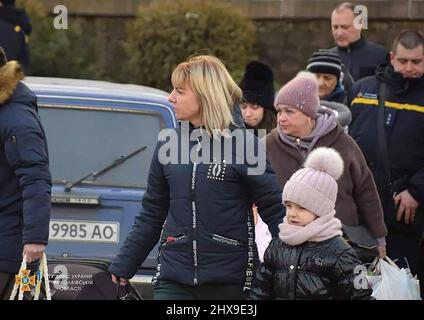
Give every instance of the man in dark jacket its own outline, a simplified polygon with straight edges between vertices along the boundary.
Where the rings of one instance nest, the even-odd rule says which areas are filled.
[[[406,31],[399,34],[396,38],[393,45],[390,64],[379,67],[375,76],[365,78],[355,84],[348,96],[348,102],[351,106],[353,120],[350,126],[350,133],[360,146],[376,181],[385,214],[385,218],[389,231],[387,239],[387,248],[388,256],[392,258],[399,258],[399,264],[404,265],[405,256],[413,272],[418,273],[422,284],[424,279],[423,266],[424,249],[422,245],[424,226],[424,110],[424,37],[416,31]],[[379,91],[382,83],[386,84],[387,88],[384,113],[379,113]],[[387,152],[383,152],[381,148],[384,134],[387,145]],[[378,130],[380,120],[380,127],[385,129]]]
[[[49,231],[51,180],[49,169],[47,145],[45,135],[37,114],[36,96],[20,81],[23,77],[20,65],[15,61],[7,62],[3,49],[0,48],[0,139],[1,143],[0,154],[0,299],[8,299],[14,282],[14,276],[18,273],[23,255],[27,256],[28,264],[41,258],[47,244]]]
[[[321,105],[332,110],[337,115],[337,119],[341,126],[348,128],[347,127],[351,121],[351,113],[349,108],[344,104],[346,99],[346,89],[343,82],[344,75],[342,69],[342,63],[337,53],[329,50],[321,49],[314,53],[309,59],[306,68],[306,70],[312,73],[316,76],[318,82],[319,96]]]
[[[331,18],[331,22],[332,32],[336,46],[331,50],[338,52],[343,63],[349,71],[355,81],[370,75],[373,75],[377,66],[385,62],[387,58],[387,51],[383,46],[367,41],[361,34],[361,29],[355,27],[355,21],[356,15],[354,12],[355,5],[350,2],[344,2],[336,7],[332,13]]]
[[[16,60],[20,62],[24,68],[26,73],[28,74],[30,64],[30,60],[28,40],[32,30],[31,20],[25,10],[15,8],[15,0],[0,0],[0,46],[2,46],[10,60]]]

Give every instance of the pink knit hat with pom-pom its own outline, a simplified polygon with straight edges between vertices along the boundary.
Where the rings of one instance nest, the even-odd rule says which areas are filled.
[[[333,212],[334,211],[338,188],[336,180],[343,174],[343,159],[337,151],[331,148],[321,147],[312,151],[305,161],[304,168],[299,170],[294,173],[284,187],[282,198],[283,202],[290,201],[295,203],[318,216],[322,216]]]

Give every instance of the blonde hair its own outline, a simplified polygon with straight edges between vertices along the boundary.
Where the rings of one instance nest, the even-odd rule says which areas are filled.
[[[242,91],[237,85],[228,72],[224,64],[216,57],[205,55],[198,55],[190,58],[186,61],[179,64],[173,72],[171,79],[174,88],[180,88],[188,85],[193,91],[200,105],[201,118],[202,124],[206,129],[209,135],[217,138],[221,136],[228,136],[225,132],[233,122],[232,111],[235,105],[241,102],[242,95]]]

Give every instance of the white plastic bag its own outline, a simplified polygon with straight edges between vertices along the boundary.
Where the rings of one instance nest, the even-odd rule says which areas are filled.
[[[374,297],[378,300],[421,300],[419,284],[419,280],[413,277],[409,269],[402,268],[400,269],[390,258],[386,257],[385,259],[380,259],[375,267],[379,271],[380,275],[367,276],[369,284],[373,290],[372,295]]]
[[[40,261],[39,270],[36,276],[37,280],[36,279],[35,287],[34,300],[38,300],[40,294],[41,288],[41,284],[44,277],[45,287],[46,300],[51,300],[51,294],[49,284],[48,275],[47,260],[46,255],[44,252],[42,258]],[[23,284],[21,280],[21,284],[15,283],[11,294],[9,300],[14,300],[19,288],[20,288],[18,296],[18,300],[23,300],[23,289],[22,291]],[[22,263],[20,268],[18,277],[22,277],[22,272],[27,268],[27,262],[26,255],[24,255]]]

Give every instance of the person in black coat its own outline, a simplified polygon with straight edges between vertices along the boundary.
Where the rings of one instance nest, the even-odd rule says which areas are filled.
[[[22,260],[23,254],[27,255],[27,262],[32,262],[41,258],[48,241],[50,212],[51,177],[50,173],[46,137],[37,113],[36,97],[32,91],[20,81],[24,77],[20,65],[15,61],[7,62],[5,52],[0,48],[0,140],[1,144],[0,153],[0,299],[7,298]]]
[[[367,40],[361,33],[362,29],[362,25],[354,25],[360,18],[355,12],[355,4],[351,2],[343,2],[334,9],[331,16],[331,24],[332,32],[336,46],[330,50],[338,53],[345,67],[355,81],[374,74],[377,66],[388,61],[388,50],[381,45]],[[345,85],[347,91],[351,85]]]
[[[334,217],[335,213],[335,203],[338,189],[336,180],[343,174],[343,161],[339,153],[333,149],[322,147],[312,151],[306,160],[304,167],[294,173],[284,187],[282,198],[287,210],[284,221],[279,227],[279,237],[272,240],[264,255],[264,261],[258,271],[250,293],[250,298],[255,300],[284,299],[296,300],[307,299],[371,299],[372,289],[363,288],[355,279],[359,274],[356,269],[361,263],[354,250],[342,237],[341,224],[340,220]]]
[[[390,63],[378,67],[375,76],[365,78],[355,84],[348,95],[348,102],[352,111],[352,122],[349,128],[349,133],[359,145],[372,172],[378,189],[388,229],[387,246],[388,257],[398,260],[398,264],[402,267],[409,266],[413,274],[419,274],[422,295],[424,291],[424,225],[424,63],[424,37],[419,31],[407,30],[398,34],[393,43]],[[387,87],[383,113],[379,113],[380,89],[383,84]],[[386,151],[381,149],[385,142]]]
[[[5,51],[10,61],[11,60],[18,60],[24,68],[26,74],[29,74],[30,62],[29,38],[32,32],[32,24],[30,18],[24,9],[19,9],[15,7],[15,0],[0,0],[0,45]]]
[[[274,107],[275,90],[274,89],[274,76],[271,68],[267,65],[258,61],[251,61],[246,65],[245,72],[241,81],[240,82],[240,87],[243,93],[243,100],[240,106],[243,118],[246,128],[253,129],[254,134],[258,136],[259,130],[261,129],[265,130],[264,135],[270,133],[270,131],[276,127],[276,111]]]
[[[278,232],[278,225],[283,219],[284,209],[281,203],[281,191],[274,172],[267,161],[263,144],[256,136],[233,123],[232,108],[241,102],[242,90],[237,86],[220,60],[210,56],[196,56],[177,66],[172,75],[173,90],[169,98],[175,109],[176,118],[182,122],[180,127],[162,132],[151,163],[147,189],[144,195],[141,211],[138,215],[131,231],[109,269],[113,281],[125,284],[134,275],[153,247],[160,241],[157,272],[153,280],[155,299],[245,299],[251,285],[254,269],[258,262],[253,223],[252,204],[257,204],[261,217],[275,236]],[[254,150],[259,157],[257,162],[248,157]]]
[[[347,128],[351,120],[351,113],[348,107],[344,104],[346,99],[346,89],[343,83],[343,79],[346,75],[343,71],[342,63],[338,54],[329,50],[320,49],[319,51],[313,53],[307,63],[306,70],[314,74],[318,80],[320,105],[330,109],[336,114],[337,119],[341,126]]]
[[[320,50],[314,53],[307,62],[306,70],[314,74],[317,78],[319,86],[319,94],[320,100],[342,103],[344,103],[346,95],[345,89],[341,79],[342,73],[342,63],[337,53],[326,50]]]

